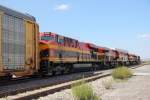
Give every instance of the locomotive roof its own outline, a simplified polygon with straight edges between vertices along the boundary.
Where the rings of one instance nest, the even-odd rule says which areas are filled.
[[[42,32],[40,33],[42,37],[43,34],[52,34],[57,35],[61,37],[62,37],[73,40],[78,41],[77,39],[73,39],[73,38],[61,35],[57,33],[51,32]]]
[[[15,17],[22,18],[33,21],[36,21],[35,17],[31,16],[32,15],[22,13],[12,9],[5,7],[1,5],[0,6],[0,11],[3,11],[4,13]]]
[[[111,50],[110,49],[106,47],[98,46],[94,44],[90,43],[87,43],[90,47],[95,48],[99,48],[107,50]]]

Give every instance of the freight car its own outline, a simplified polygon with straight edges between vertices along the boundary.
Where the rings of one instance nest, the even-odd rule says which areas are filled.
[[[93,65],[89,68],[94,69],[99,69],[108,68],[106,69],[112,68],[119,65],[130,65],[137,64],[141,61],[140,60],[139,56],[134,55],[122,50],[116,49],[112,49],[104,47],[97,46],[93,44],[89,43],[80,42],[77,40],[59,35],[55,33],[49,32],[43,32],[45,33],[40,33],[40,71],[39,69],[40,74],[45,75],[51,74],[55,75],[58,72],[62,74],[65,72],[69,72],[74,69],[74,65],[79,64],[89,64]]]
[[[21,76],[32,75],[32,74],[37,72],[38,70],[38,47],[38,37],[39,32],[38,25],[34,17],[28,14],[24,14],[14,10],[10,9],[6,7],[0,6],[0,76],[4,76],[8,78],[10,78],[13,76],[19,77]]]

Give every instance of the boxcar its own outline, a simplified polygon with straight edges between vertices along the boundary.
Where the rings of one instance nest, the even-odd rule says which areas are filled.
[[[10,76],[8,77],[15,76],[19,77],[22,76],[31,75],[37,72],[38,70],[38,35],[39,31],[38,26],[34,17],[28,14],[24,14],[19,12],[0,5],[0,76]]]

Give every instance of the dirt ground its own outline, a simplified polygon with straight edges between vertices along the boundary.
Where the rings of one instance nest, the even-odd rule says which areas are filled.
[[[145,66],[138,68],[134,70],[135,74],[134,72],[135,77],[134,75],[132,78],[125,82],[114,83],[111,91],[110,91],[106,93],[101,96],[102,100],[150,100],[150,65],[145,65]]]

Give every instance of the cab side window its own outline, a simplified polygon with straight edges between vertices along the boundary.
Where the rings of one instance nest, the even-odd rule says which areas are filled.
[[[58,43],[60,44],[64,44],[64,39],[58,39]]]

